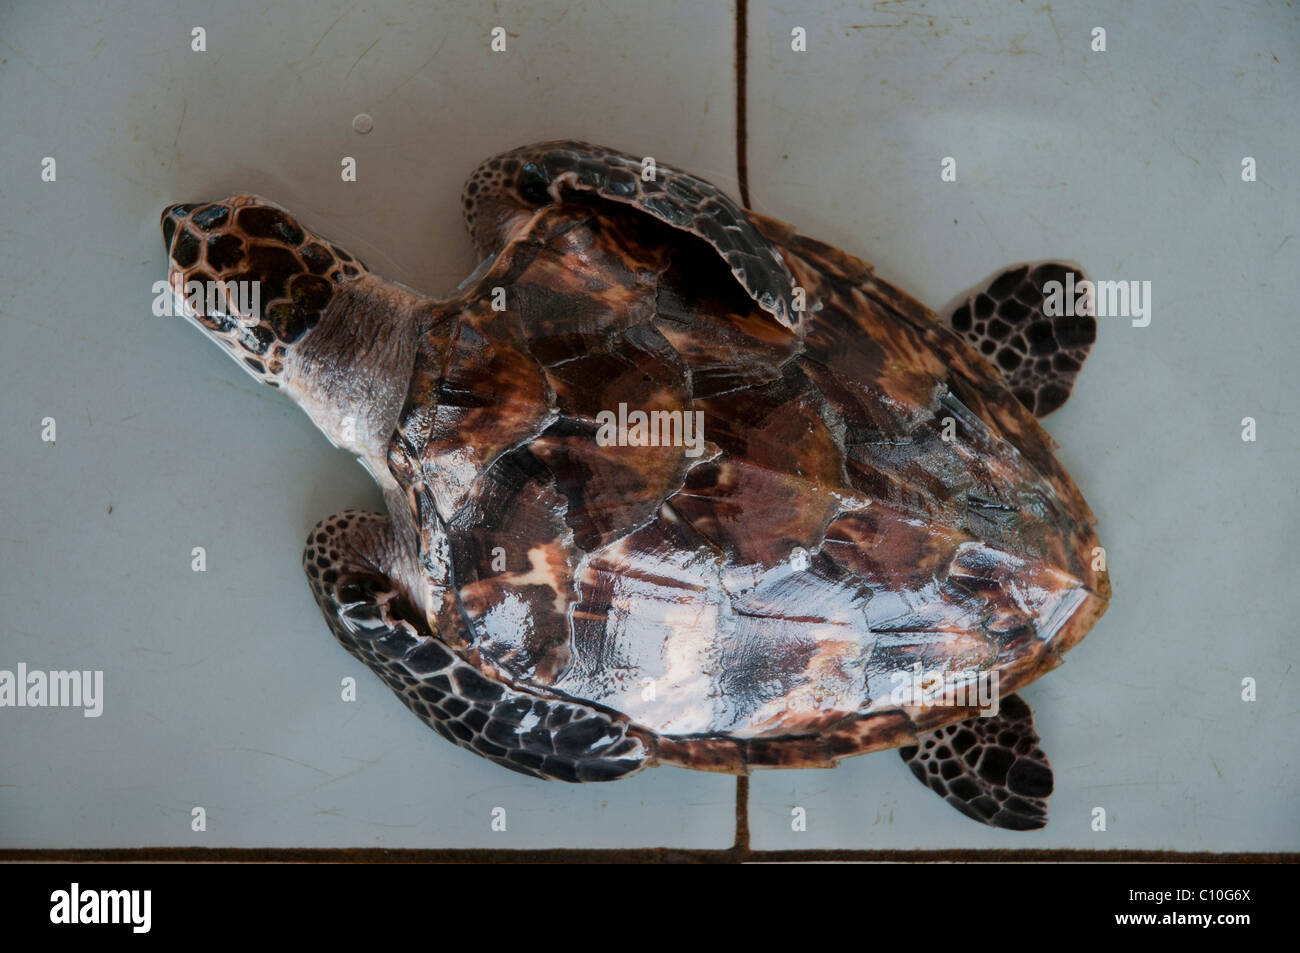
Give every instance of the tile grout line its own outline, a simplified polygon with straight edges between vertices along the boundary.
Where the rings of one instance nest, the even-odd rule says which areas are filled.
[[[736,143],[738,179],[741,204],[747,208],[751,207],[749,189],[747,151],[747,42],[748,0],[735,0],[735,80],[736,102]]]
[[[494,862],[519,863],[556,862],[600,863],[621,862],[678,863],[795,862],[828,861],[893,863],[1100,863],[1295,864],[1300,862],[1300,852],[1186,852],[1152,849],[1008,848],[892,849],[851,849],[819,848],[788,850],[657,848],[339,848],[144,847],[138,848],[0,848],[0,862],[145,863],[194,861],[208,863],[471,863]]]
[[[751,853],[749,820],[748,813],[749,787],[750,777],[747,772],[736,776],[736,800],[735,837],[732,852],[737,854],[741,859],[748,858]]]
[[[742,205],[747,208],[751,206],[748,176],[747,148],[747,42],[748,0],[735,0],[734,37],[736,135],[735,141],[738,185]],[[741,774],[736,777],[735,808],[735,837],[733,851],[742,856],[748,856],[750,849],[750,833],[748,812],[749,790],[749,775]]]

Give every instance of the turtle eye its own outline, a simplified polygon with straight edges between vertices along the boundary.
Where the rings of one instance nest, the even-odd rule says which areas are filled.
[[[524,165],[521,170],[517,185],[520,195],[527,201],[534,204],[542,205],[549,204],[551,199],[547,189],[549,180],[545,172],[535,163],[530,162]]]

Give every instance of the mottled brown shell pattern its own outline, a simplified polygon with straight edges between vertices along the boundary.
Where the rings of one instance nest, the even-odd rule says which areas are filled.
[[[792,330],[759,309],[705,242],[631,211],[591,201],[544,208],[458,298],[441,303],[419,350],[411,390],[388,459],[419,524],[434,632],[441,611],[469,620],[443,636],[483,670],[542,695],[588,701],[630,719],[656,739],[656,758],[700,768],[737,771],[751,765],[822,766],[849,754],[912,743],[917,733],[971,716],[970,708],[905,707],[890,699],[899,672],[997,671],[1005,695],[1054,667],[1104,610],[1110,592],[1105,572],[1094,569],[1095,521],[1038,423],[973,349],[915,301],[877,279],[866,264],[759,215],[751,217],[806,293],[807,311]],[[601,446],[597,415],[620,407],[702,413],[704,452],[691,456],[685,446]]]

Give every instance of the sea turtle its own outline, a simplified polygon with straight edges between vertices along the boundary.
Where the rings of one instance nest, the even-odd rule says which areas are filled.
[[[897,746],[918,777],[969,817],[1003,828],[1041,828],[1053,782],[1027,707],[1013,692],[1055,667],[1105,610],[1110,592],[1091,513],[1035,418],[1063,403],[1096,333],[1092,317],[1047,317],[1044,285],[1066,277],[1066,264],[1019,265],[1000,274],[944,322],[856,258],[738,205],[715,186],[683,172],[590,144],[551,141],[487,159],[465,184],[462,212],[483,263],[447,298],[436,301],[389,282],[267,201],[242,193],[212,204],[170,206],[161,217],[172,289],[193,321],[256,377],[294,399],[334,444],[358,456],[383,489],[389,514],[342,511],[311,530],[303,561],[313,593],[335,637],[444,738],[520,773],[569,781],[614,780],[656,763],[740,774],[756,767],[827,767],[848,756]],[[210,309],[191,282],[260,282],[260,309],[238,296]],[[996,714],[974,682],[1001,693]]]

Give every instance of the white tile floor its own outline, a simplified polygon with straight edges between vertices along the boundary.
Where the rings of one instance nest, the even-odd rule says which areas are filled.
[[[0,847],[109,846],[721,847],[732,841],[732,779],[663,768],[612,785],[558,786],[520,779],[444,743],[407,714],[325,631],[297,566],[302,537],[317,518],[347,506],[380,503],[367,475],[327,444],[298,410],[252,380],[184,325],[150,316],[151,285],[164,271],[157,219],[164,204],[249,190],[271,197],[390,277],[432,294],[453,287],[475,263],[457,215],[460,182],[480,157],[538,138],[583,138],[655,155],[736,191],[732,13],[723,5],[531,2],[467,11],[453,3],[202,3],[120,4],[95,13],[53,3],[0,9],[0,323],[4,414],[0,415],[0,666],[104,669],[109,697],[99,720],[59,710],[0,710]],[[1064,255],[1100,276],[1153,281],[1152,325],[1106,324],[1072,401],[1047,424],[1103,527],[1116,595],[1107,617],[1062,669],[1026,691],[1058,777],[1051,826],[1033,836],[983,830],[926,795],[892,752],[852,761],[831,772],[759,773],[751,789],[755,847],[1043,847],[1298,850],[1293,539],[1297,528],[1296,301],[1298,21],[1291,7],[1213,10],[1172,3],[1046,5],[925,2],[843,4],[811,13],[756,1],[749,12],[749,188],[754,206],[876,263],[881,273],[935,308],[1010,261]],[[346,674],[363,688],[355,705],[336,700]],[[190,549],[206,546],[209,572],[190,572]],[[941,157],[957,158],[958,182],[939,182]],[[57,445],[38,440],[44,416],[58,419]],[[40,182],[41,157],[57,157],[58,182]],[[508,52],[487,50],[494,25],[507,28]],[[1259,442],[1240,441],[1241,417],[1258,419]],[[189,830],[193,805],[208,808],[208,832]],[[340,182],[339,160],[357,158],[359,181]],[[1240,182],[1244,155],[1258,159],[1259,182]],[[1092,27],[1106,27],[1108,53],[1088,49]],[[1244,676],[1258,679],[1259,701],[1239,701]],[[808,52],[790,51],[792,27],[807,29]],[[791,831],[791,807],[807,808],[808,831]],[[194,26],[207,29],[207,53],[189,50]],[[507,807],[507,831],[489,829],[495,806]],[[1107,808],[1107,832],[1088,826],[1095,806]],[[375,119],[365,137],[350,127],[360,111]]]

